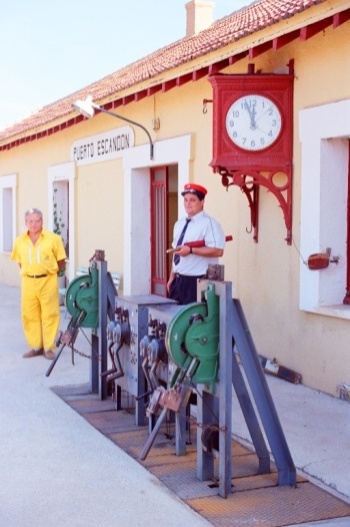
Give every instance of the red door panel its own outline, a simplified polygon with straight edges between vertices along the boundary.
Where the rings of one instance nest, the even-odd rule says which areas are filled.
[[[168,278],[167,263],[167,255],[166,251],[169,242],[168,237],[168,207],[167,203],[168,187],[168,176],[167,167],[158,167],[151,170],[151,293],[166,297],[167,293],[166,286]]]

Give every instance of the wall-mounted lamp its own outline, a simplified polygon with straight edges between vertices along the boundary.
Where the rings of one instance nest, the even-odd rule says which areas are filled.
[[[87,96],[86,100],[81,100],[79,99],[72,103],[72,107],[79,113],[88,118],[92,118],[95,114],[95,110],[99,111],[120,119],[129,123],[136,126],[140,127],[147,135],[149,140],[150,146],[150,159],[153,160],[154,146],[150,135],[147,129],[142,125],[134,121],[115,113],[105,109],[102,107],[94,103],[91,96]]]

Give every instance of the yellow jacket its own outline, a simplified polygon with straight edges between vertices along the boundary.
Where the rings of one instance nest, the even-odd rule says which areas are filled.
[[[11,255],[11,259],[17,261],[21,266],[20,275],[27,275],[54,274],[58,272],[58,261],[66,259],[66,254],[61,236],[46,230],[42,230],[40,236],[34,246],[27,232],[17,237]]]

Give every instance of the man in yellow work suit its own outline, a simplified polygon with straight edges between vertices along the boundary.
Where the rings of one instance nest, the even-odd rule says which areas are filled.
[[[26,211],[25,218],[26,232],[16,238],[10,259],[17,261],[20,267],[20,273],[22,277],[21,292],[21,310],[24,333],[30,349],[22,357],[27,358],[43,355],[50,360],[54,358],[55,339],[59,328],[60,317],[58,283],[58,271],[65,266],[66,254],[61,236],[43,229],[43,216],[40,210],[34,208]]]

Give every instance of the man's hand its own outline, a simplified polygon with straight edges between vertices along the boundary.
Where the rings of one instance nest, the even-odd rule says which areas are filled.
[[[181,257],[185,257],[191,254],[191,248],[189,245],[185,244],[184,245],[177,247],[171,252],[173,252]]]
[[[57,260],[58,268],[58,272],[60,272],[63,268],[64,270],[65,264],[66,266],[66,261],[64,260],[59,260],[58,262]]]

